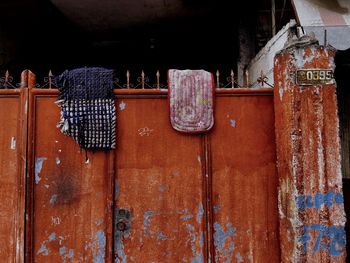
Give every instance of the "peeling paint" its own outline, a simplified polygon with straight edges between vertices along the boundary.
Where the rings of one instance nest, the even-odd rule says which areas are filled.
[[[72,259],[74,256],[74,249],[70,249],[68,254],[68,258]]]
[[[61,162],[59,158],[57,156],[56,158],[55,161],[56,159],[56,164],[59,165],[60,165]]]
[[[55,233],[53,232],[52,232],[49,237],[49,241],[54,241],[56,237]]]
[[[217,252],[215,258],[216,256],[216,261],[218,260],[219,256],[220,255],[224,256],[227,259],[229,259],[231,254],[233,253],[235,247],[232,239],[236,236],[236,232],[235,234],[236,229],[233,227],[231,223],[227,223],[226,225],[227,231],[224,231],[224,229],[218,222],[214,222],[214,242],[215,248]]]
[[[99,230],[96,234],[95,240],[94,247],[97,248],[97,251],[94,251],[93,260],[94,263],[104,263],[105,261],[105,254],[106,238],[105,234],[103,230]]]
[[[148,228],[151,224],[150,218],[154,215],[158,215],[160,214],[159,212],[155,213],[152,211],[147,211],[144,213],[143,228],[144,234],[149,237],[151,236],[151,233]]]
[[[230,125],[235,128],[236,126],[236,120],[232,119],[230,121]]]
[[[48,189],[50,187],[48,186],[50,185],[46,184],[43,186]]]
[[[59,249],[59,253],[60,255],[64,255],[66,252],[66,247],[60,247]]]
[[[35,168],[35,183],[38,184],[40,182],[41,178],[39,175],[41,171],[43,166],[43,162],[48,159],[45,157],[38,157],[37,159],[36,157]]]
[[[202,203],[200,203],[199,206],[197,215],[196,219],[198,223],[201,223],[204,213],[204,208]]]
[[[43,254],[41,255],[45,256],[48,256],[49,252],[49,251],[46,246],[45,241],[41,246],[37,253],[37,255]]]
[[[117,258],[116,256],[114,263],[126,263],[127,261],[127,257],[124,250],[123,237],[122,232],[118,231],[116,231],[115,241],[114,250],[116,253]]]
[[[126,106],[125,102],[123,101],[121,101],[121,103],[119,105],[120,110],[125,110]]]
[[[188,231],[190,238],[192,254],[194,256],[191,260],[191,263],[200,263],[204,262],[203,259],[203,249],[204,241],[203,234],[202,230],[199,234],[199,243],[197,240],[197,238],[194,226],[190,224],[186,224],[186,227]],[[197,244],[198,242],[199,244],[199,248],[198,248]]]
[[[57,199],[58,195],[56,194],[55,194],[51,196],[50,201],[51,204],[56,204],[57,203]]]

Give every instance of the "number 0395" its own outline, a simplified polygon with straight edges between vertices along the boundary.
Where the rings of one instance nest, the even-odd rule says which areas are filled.
[[[332,84],[334,83],[333,72],[332,70],[324,69],[309,69],[305,70],[297,70],[297,84],[300,85],[313,85]]]

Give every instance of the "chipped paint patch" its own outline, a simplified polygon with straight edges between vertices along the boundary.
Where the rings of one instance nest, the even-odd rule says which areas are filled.
[[[43,254],[41,255],[46,256],[49,254],[49,251],[46,246],[45,241],[41,246],[37,253],[37,255]]]
[[[124,250],[124,245],[122,239],[122,234],[120,231],[116,231],[115,241],[114,250],[116,252],[116,256],[117,256],[114,262],[115,263],[126,263],[127,261],[127,257]]]
[[[57,203],[57,199],[58,195],[56,194],[55,194],[51,196],[50,201],[51,204],[56,204]]]
[[[147,211],[144,213],[143,228],[144,234],[149,237],[151,237],[151,233],[148,228],[151,224],[150,218],[154,215],[158,215],[161,213],[157,212],[159,213],[155,213],[152,211]]]
[[[12,137],[11,140],[10,148],[11,150],[15,150],[16,148],[16,138],[14,137]]]
[[[201,163],[201,156],[199,154],[197,157],[198,162]]]
[[[59,158],[57,156],[55,160],[56,160],[56,165],[60,165],[61,162]]]
[[[96,234],[95,238],[94,247],[96,250],[95,252],[94,250],[93,261],[95,263],[104,263],[105,261],[105,254],[106,238],[105,234],[103,230],[99,230]]]
[[[48,186],[50,185],[46,184],[43,186],[48,189],[50,187]]]
[[[59,253],[60,255],[64,255],[66,252],[66,247],[60,247],[59,249]]]
[[[38,157],[37,159],[36,157],[35,168],[35,183],[38,184],[40,182],[41,178],[39,175],[41,171],[43,166],[43,162],[48,159],[45,157]]]
[[[236,235],[235,230],[236,232],[236,228],[233,227],[231,223],[227,223],[226,226],[227,230],[225,231],[224,229],[219,223],[215,222],[214,225],[214,242],[215,248],[217,252],[215,256],[216,261],[218,261],[220,256],[221,257],[225,258],[230,261],[233,252],[235,248],[233,241],[233,237],[237,236]]]
[[[123,101],[121,101],[121,103],[119,105],[120,110],[125,110],[126,106],[125,102]]]
[[[236,120],[232,119],[230,119],[230,125],[235,128],[236,126]]]
[[[68,258],[72,259],[74,256],[74,249],[69,249]]]
[[[160,232],[157,234],[157,240],[167,240],[168,238],[164,233]]]
[[[202,203],[200,203],[199,206],[197,215],[196,219],[198,223],[201,223],[204,213],[204,208]]]
[[[203,244],[204,246],[203,232],[200,232],[198,240],[197,239],[197,238],[194,226],[190,224],[186,224],[186,227],[188,231],[190,238],[189,242],[191,243],[191,247],[193,258],[191,259],[191,263],[200,263],[204,262],[203,259]],[[197,245],[199,242],[199,248]]]
[[[54,241],[56,237],[55,233],[53,232],[52,232],[49,237],[49,241]]]

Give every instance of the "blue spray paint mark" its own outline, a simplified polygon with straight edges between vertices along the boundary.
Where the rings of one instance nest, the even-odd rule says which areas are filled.
[[[339,205],[344,203],[344,198],[342,193],[338,193],[331,191],[328,192],[324,194],[320,193],[316,193],[315,195],[301,195],[296,198],[296,204],[298,209],[313,208],[320,209],[322,205],[324,205],[329,208],[333,206],[334,205]]]
[[[36,157],[35,168],[35,183],[38,184],[40,182],[41,178],[39,175],[42,169],[43,163],[43,162],[48,159],[44,157],[38,157],[37,159]]]
[[[70,259],[74,257],[74,250],[72,249],[70,249],[68,254],[68,258],[70,258]]]
[[[106,238],[104,231],[100,230],[96,233],[96,243],[98,248],[97,253],[94,253],[93,262],[96,263],[103,263],[105,258],[105,254]]]
[[[236,120],[232,119],[230,121],[230,125],[235,128],[236,126]]]
[[[58,195],[56,194],[55,194],[51,196],[50,201],[51,204],[56,204],[57,203],[57,199]]]
[[[328,226],[321,224],[311,224],[310,226],[306,225],[303,226],[303,235],[299,239],[302,243],[304,247],[304,252],[306,253],[308,248],[308,244],[312,239],[313,236],[317,236],[313,243],[312,251],[317,252],[321,250],[327,250],[330,256],[338,256],[345,252],[346,242],[346,234],[344,226]],[[310,235],[310,231],[316,232],[316,235]]]
[[[199,205],[199,209],[197,214],[197,218],[196,219],[198,223],[201,223],[204,213],[204,210],[203,205],[201,202]]]
[[[47,248],[45,243],[43,243],[39,250],[38,249],[37,255],[42,254],[43,256],[47,256],[49,254],[49,250]]]
[[[54,231],[53,233],[51,233],[49,237],[49,241],[54,241],[56,236],[55,235]]]
[[[66,247],[60,247],[59,250],[59,254],[62,255],[66,253]]]

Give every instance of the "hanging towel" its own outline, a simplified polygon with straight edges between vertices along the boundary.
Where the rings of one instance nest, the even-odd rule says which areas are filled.
[[[85,67],[63,72],[61,75],[54,77],[54,82],[57,86],[60,92],[59,98],[57,102],[61,109],[61,119],[57,126],[65,134],[72,137],[83,149],[111,149],[115,148],[116,139],[115,137],[116,113],[113,96],[113,70],[101,68],[89,68]]]
[[[202,70],[182,70],[170,69],[168,72],[168,92],[170,107],[170,120],[173,128],[178,131],[188,133],[196,133],[207,132],[213,127],[214,123],[213,109],[214,101],[214,82],[213,75],[209,72]]]

